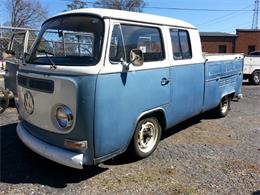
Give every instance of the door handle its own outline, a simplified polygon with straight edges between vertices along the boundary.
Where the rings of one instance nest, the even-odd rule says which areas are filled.
[[[162,78],[161,83],[162,86],[166,85],[171,81],[166,78]]]

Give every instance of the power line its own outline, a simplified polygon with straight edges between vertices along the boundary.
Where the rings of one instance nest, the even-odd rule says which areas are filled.
[[[200,8],[193,8],[177,7],[168,7],[152,6],[145,6],[142,8],[147,9],[152,9],[169,10],[186,11],[200,11],[217,12],[230,12],[228,11],[234,12],[238,11],[245,12],[250,12],[255,10],[251,9],[216,9]],[[96,3],[92,2],[86,1],[87,4],[93,5]],[[66,1],[68,0],[64,0]]]
[[[220,30],[222,31],[226,31],[228,29],[232,29],[236,28],[234,29],[243,28],[251,28],[249,27],[250,23],[249,21],[247,22],[245,22],[238,24],[230,26],[226,26]]]
[[[245,15],[247,19],[249,15],[247,15],[249,14],[244,12],[242,13],[238,12],[232,15],[226,16],[228,17],[223,17],[223,18],[216,21],[210,22],[212,23],[208,23],[205,25],[200,25],[199,27],[211,26],[217,24],[221,23],[226,24],[226,22],[231,20],[237,17],[237,15],[242,16],[243,16]],[[233,21],[236,22],[237,22],[237,20]]]
[[[235,11],[221,16],[219,17],[214,18],[208,21],[197,25],[197,26],[208,25],[215,24],[223,21],[224,20],[228,19],[226,18],[231,18],[237,15],[238,14],[240,14],[240,11]],[[243,8],[241,9],[243,10],[253,6],[253,4],[250,5]]]
[[[149,9],[155,9],[170,10],[188,11],[207,11],[212,12],[210,11],[215,12],[226,12],[230,11],[234,12],[235,11],[241,11],[248,12],[255,11],[252,9],[247,9],[249,10],[243,9],[215,9],[199,8],[188,8],[172,7],[167,7],[169,8],[163,7],[158,7],[144,6],[144,8]]]

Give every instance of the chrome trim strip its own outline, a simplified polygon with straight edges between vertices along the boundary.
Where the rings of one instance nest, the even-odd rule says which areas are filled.
[[[42,156],[46,158],[66,166],[78,169],[83,169],[83,154],[68,151],[55,146],[53,146],[47,143],[40,140],[33,136],[23,128],[21,124],[18,124],[16,129],[19,137],[23,143],[33,151]]]

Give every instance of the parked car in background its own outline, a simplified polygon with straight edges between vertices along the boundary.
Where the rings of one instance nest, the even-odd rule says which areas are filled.
[[[8,47],[7,49],[1,48],[0,57],[0,113],[4,112],[6,108],[7,108],[9,104],[9,100],[13,99],[13,98],[17,97],[17,80],[16,75],[19,68],[23,63],[23,59],[24,53],[28,52],[27,51],[28,41],[29,32],[28,31],[25,31],[21,32],[17,32],[13,33],[9,41]]]
[[[256,51],[252,52],[247,56],[244,59],[244,68],[243,72],[244,76],[244,79],[249,79],[249,82],[252,84],[259,85],[260,83],[260,51]]]
[[[3,54],[4,53],[0,52],[0,79],[2,79],[5,72],[4,70],[5,68],[5,61],[3,59]],[[0,86],[2,86],[1,84]]]
[[[0,52],[0,114],[6,109],[9,103],[8,94],[4,91],[5,87],[4,79],[5,71],[5,61],[3,59],[3,54],[4,53]]]

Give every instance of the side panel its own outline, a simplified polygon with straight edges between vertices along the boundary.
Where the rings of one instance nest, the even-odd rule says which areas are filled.
[[[152,69],[130,72],[115,73],[100,75],[98,77],[96,88],[95,117],[95,134],[94,138],[95,142],[95,150],[96,158],[98,158],[116,151],[126,149],[134,131],[138,116],[143,112],[169,103],[170,99],[170,85],[161,86],[161,82],[162,78],[169,78],[169,68],[162,68],[160,69]]]
[[[180,65],[171,67],[170,73],[172,82],[171,85],[171,103],[167,110],[167,116],[168,128],[180,122],[201,112],[203,105],[204,83],[204,64],[190,64],[188,65]]]
[[[212,62],[206,63],[205,68],[205,90],[204,111],[211,109],[215,107],[219,104],[222,97],[228,94],[232,94],[233,93],[237,94],[241,93],[242,77],[242,70],[243,62],[240,58],[240,60],[234,60],[222,61]]]

